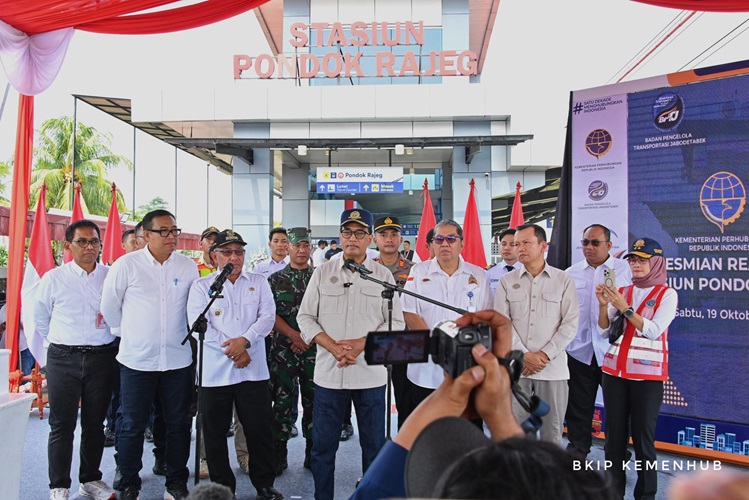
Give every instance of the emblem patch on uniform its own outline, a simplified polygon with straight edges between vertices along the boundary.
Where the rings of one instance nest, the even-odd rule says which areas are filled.
[[[249,287],[249,291],[252,292],[256,291],[255,290],[255,288],[253,287]]]
[[[357,219],[361,218],[361,216],[360,212],[356,211],[353,212],[352,211],[349,217],[351,218],[349,219]]]
[[[646,301],[646,306],[651,308],[655,306],[656,301],[653,299]]]
[[[422,282],[429,282],[432,281],[428,278],[424,278],[423,277]]]
[[[222,313],[222,311],[220,310],[215,310],[214,313],[215,316],[220,316]]]
[[[339,280],[339,278],[335,276],[333,276],[330,278],[330,282],[334,284],[338,282]]]
[[[403,274],[396,276],[400,279],[407,279],[408,277],[408,275],[406,274]]]
[[[468,279],[468,284],[478,284],[478,281],[476,277],[472,274],[471,274]]]
[[[414,281],[414,277],[413,276],[409,276],[407,279],[407,281],[412,282],[410,281]]]
[[[514,284],[513,284],[512,288],[517,290],[518,289],[521,287],[520,284],[516,283]]]

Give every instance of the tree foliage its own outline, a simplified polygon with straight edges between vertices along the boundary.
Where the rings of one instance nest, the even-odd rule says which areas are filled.
[[[75,181],[81,184],[81,203],[83,211],[93,214],[107,216],[111,203],[111,181],[107,179],[109,169],[122,165],[132,170],[132,162],[126,157],[114,154],[111,150],[111,134],[100,133],[94,128],[79,122],[75,125],[75,142],[73,138],[74,121],[70,116],[48,119],[37,132],[34,152],[34,165],[32,170],[29,208],[35,207],[42,184],[47,183],[47,208],[58,208],[67,210],[71,208],[73,160],[75,158]],[[118,209],[122,212],[127,211],[121,191],[117,188],[117,199]]]
[[[161,209],[170,210],[168,202],[159,196],[157,196],[148,202],[144,204],[140,205],[134,214],[134,220],[138,222],[142,220],[145,215],[151,211]]]

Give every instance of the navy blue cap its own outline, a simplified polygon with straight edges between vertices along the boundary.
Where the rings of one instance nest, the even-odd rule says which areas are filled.
[[[347,223],[354,222],[359,224],[367,228],[371,231],[373,223],[373,216],[369,211],[358,208],[346,210],[342,213],[340,225],[343,226]]]
[[[663,256],[663,250],[658,242],[650,238],[639,238],[634,242],[629,251],[623,258],[626,258],[631,255],[635,255],[643,258],[648,259],[654,256]]]

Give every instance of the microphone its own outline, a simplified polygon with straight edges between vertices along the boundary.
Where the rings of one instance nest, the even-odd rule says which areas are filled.
[[[234,269],[234,265],[231,263],[227,263],[224,267],[221,272],[210,287],[210,292],[215,293],[220,292],[222,288],[227,279]]]
[[[353,259],[346,259],[345,264],[344,262],[344,267],[353,272],[358,272],[361,274],[372,274],[372,271],[365,267],[364,265],[356,263]]]

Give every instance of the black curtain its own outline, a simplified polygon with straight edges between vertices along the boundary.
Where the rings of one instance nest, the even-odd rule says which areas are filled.
[[[572,118],[573,92],[570,93],[564,153],[555,219],[549,250],[547,256],[547,262],[556,268],[565,269],[571,265],[571,225],[572,205],[571,201],[572,153]]]

